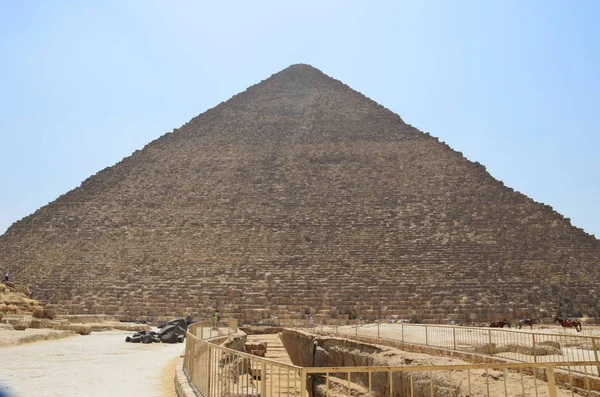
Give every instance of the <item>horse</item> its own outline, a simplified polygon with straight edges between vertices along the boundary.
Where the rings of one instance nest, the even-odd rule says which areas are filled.
[[[555,316],[553,322],[558,323],[563,327],[570,328],[568,327],[572,327],[575,328],[579,333],[582,329],[582,325],[579,321],[571,319],[563,319],[557,316]]]
[[[523,325],[528,326],[526,325],[530,326],[530,329],[533,329],[533,325],[537,323],[538,324],[542,323],[541,322],[541,321],[537,316],[536,318],[530,319],[525,319],[519,320],[517,325],[518,329],[521,329]]]
[[[505,319],[497,321],[492,321],[489,326],[491,327],[500,328],[504,328],[505,324],[506,326],[507,324],[510,329],[510,323]]]

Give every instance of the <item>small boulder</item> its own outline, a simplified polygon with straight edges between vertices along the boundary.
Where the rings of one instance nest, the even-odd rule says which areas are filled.
[[[164,343],[177,343],[179,334],[178,336],[175,332],[168,332],[166,333],[165,333],[160,336],[160,340]]]
[[[143,336],[142,337],[142,343],[147,344],[153,343],[153,337],[150,335],[145,335]]]

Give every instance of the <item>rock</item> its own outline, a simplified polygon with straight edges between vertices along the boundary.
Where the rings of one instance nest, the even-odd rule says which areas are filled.
[[[153,337],[150,335],[144,335],[141,340],[142,342],[142,343],[146,344],[153,343]]]
[[[87,335],[91,334],[92,330],[92,326],[91,325],[83,324],[61,324],[53,328],[57,329],[73,331],[81,335]]]
[[[171,324],[172,325],[167,325],[161,329],[158,333],[159,336],[161,336],[168,333],[174,333],[177,335],[185,335],[186,331],[182,328],[180,326]]]
[[[160,340],[164,343],[177,343],[178,341],[178,337],[179,335],[174,332],[169,332],[165,333],[160,336]]]
[[[550,346],[556,349],[560,350],[561,348],[560,343],[555,341],[544,341],[537,343],[542,346]]]
[[[37,318],[32,318],[30,325],[30,328],[35,329],[45,328],[44,327],[44,323],[41,319]]]
[[[267,344],[263,342],[261,343],[246,343],[244,347],[246,352],[249,353],[257,355],[261,355],[261,357],[264,357],[267,350]],[[264,352],[259,354],[252,353],[255,352]]]
[[[31,315],[35,318],[44,319],[48,319],[53,320],[56,316],[55,312],[52,310],[47,309],[43,308],[38,308],[40,309],[35,309]]]
[[[225,342],[224,342],[223,346],[227,348],[242,352],[245,352],[245,346],[247,339],[246,335],[241,335],[243,336],[235,336],[231,337]]]
[[[19,321],[15,323],[14,322],[13,326],[15,330],[26,330],[28,327],[29,329],[30,322],[26,321]]]
[[[170,320],[172,321],[167,322],[166,326],[170,325],[174,325],[178,326],[184,330],[184,331],[187,330],[187,324],[184,318],[178,318],[178,319]]]

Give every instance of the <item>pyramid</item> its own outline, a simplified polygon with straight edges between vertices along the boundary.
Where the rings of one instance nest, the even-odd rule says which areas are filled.
[[[460,321],[544,314],[600,316],[600,241],[576,227],[549,206],[534,201],[491,177],[483,165],[470,161],[441,141],[405,123],[398,115],[308,65],[293,65],[200,115],[114,165],[89,178],[78,187],[12,225],[0,239],[0,268],[10,267],[14,278],[30,286],[33,296],[63,314],[100,313],[123,317],[178,315],[210,316],[215,310],[246,322],[269,317],[302,318],[306,313],[374,319],[380,317],[412,318],[427,322],[450,318]]]

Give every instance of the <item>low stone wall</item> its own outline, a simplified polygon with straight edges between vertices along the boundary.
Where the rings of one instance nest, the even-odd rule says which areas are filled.
[[[455,358],[463,360],[469,363],[479,364],[490,363],[509,363],[515,361],[500,358],[445,349],[421,345],[416,345],[390,340],[384,340],[362,336],[349,335],[348,338],[364,343],[385,345],[408,352],[420,353],[435,356],[442,356]],[[565,384],[571,384],[575,387],[584,390],[590,389],[595,390],[600,390],[600,379],[586,377],[580,374],[563,370],[559,367],[555,373],[555,377],[557,382]],[[546,380],[544,373],[537,374],[542,380]],[[527,370],[524,372],[533,373]]]
[[[418,353],[434,356],[441,356],[454,358],[466,361],[470,363],[506,363],[512,361],[504,359],[458,351],[422,345],[418,345],[389,340],[385,340],[363,336],[348,335],[347,338],[372,344],[376,344],[388,346],[407,352]]]
[[[299,330],[285,329],[282,333],[281,339],[294,365],[313,367],[384,366],[424,365],[439,365],[439,359],[425,354],[403,351],[392,347],[344,338],[317,335]],[[387,373],[372,373],[371,383],[373,395],[378,397],[389,396],[390,390],[390,381]],[[412,373],[413,396],[430,395],[429,378],[419,373]],[[410,382],[408,373],[395,372],[392,381],[395,386],[394,395],[410,395]],[[368,373],[352,373],[353,384],[360,385],[352,392],[358,396],[363,394],[368,395],[368,390],[363,390],[369,383]],[[323,391],[323,380],[317,376],[313,376],[308,381],[307,387],[311,396],[320,397]],[[448,391],[448,384],[443,375],[435,373],[433,377],[433,388],[443,394]],[[459,359],[447,358],[444,363],[450,365],[469,364]]]

